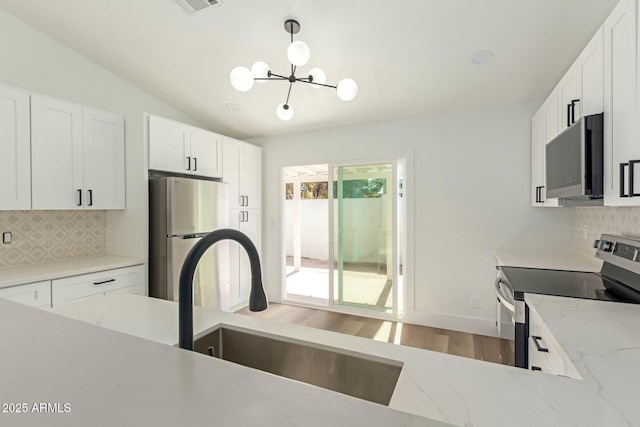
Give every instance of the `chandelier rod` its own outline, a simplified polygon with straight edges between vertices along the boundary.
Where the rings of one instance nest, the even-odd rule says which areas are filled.
[[[293,83],[290,83],[290,84],[287,96],[285,103],[286,106],[288,106],[290,95]]]

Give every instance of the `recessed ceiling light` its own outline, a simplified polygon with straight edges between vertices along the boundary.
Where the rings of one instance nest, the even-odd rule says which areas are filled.
[[[237,104],[233,103],[228,103],[227,102],[226,107],[229,111],[236,112],[240,110],[240,108]]]
[[[478,65],[486,64],[486,63],[490,62],[493,58],[493,53],[489,51],[482,51],[475,53],[472,57],[472,63]]]

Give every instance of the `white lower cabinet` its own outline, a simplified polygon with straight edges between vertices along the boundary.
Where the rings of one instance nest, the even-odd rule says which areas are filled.
[[[116,291],[145,295],[144,282],[144,267],[141,265],[136,266],[104,271],[96,273],[89,274],[54,280],[52,282],[52,303],[54,307],[61,304],[82,298],[97,295],[104,295]]]
[[[529,331],[528,350],[529,370],[555,375],[570,377],[576,379],[582,379],[574,366],[555,338],[553,336],[546,325],[535,311],[529,308]]]
[[[34,283],[19,285],[0,289],[0,298],[37,308],[51,308],[51,281],[44,281]]]

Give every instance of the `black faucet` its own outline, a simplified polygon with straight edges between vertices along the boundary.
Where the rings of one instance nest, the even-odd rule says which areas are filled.
[[[241,244],[249,256],[251,271],[251,291],[249,301],[249,310],[254,311],[264,311],[268,306],[267,299],[262,284],[260,262],[256,247],[244,233],[234,229],[220,229],[207,234],[196,243],[187,256],[182,267],[179,280],[179,347],[184,349],[193,350],[193,281],[196,268],[200,259],[207,249],[218,241],[231,239]]]

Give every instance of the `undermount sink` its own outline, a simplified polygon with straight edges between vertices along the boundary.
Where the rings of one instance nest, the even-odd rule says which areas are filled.
[[[402,366],[402,362],[370,356],[296,340],[264,334],[235,327],[222,326],[195,339],[194,351],[204,354],[210,354],[210,346],[215,356],[221,359],[277,375],[384,405],[388,405],[398,380]]]

